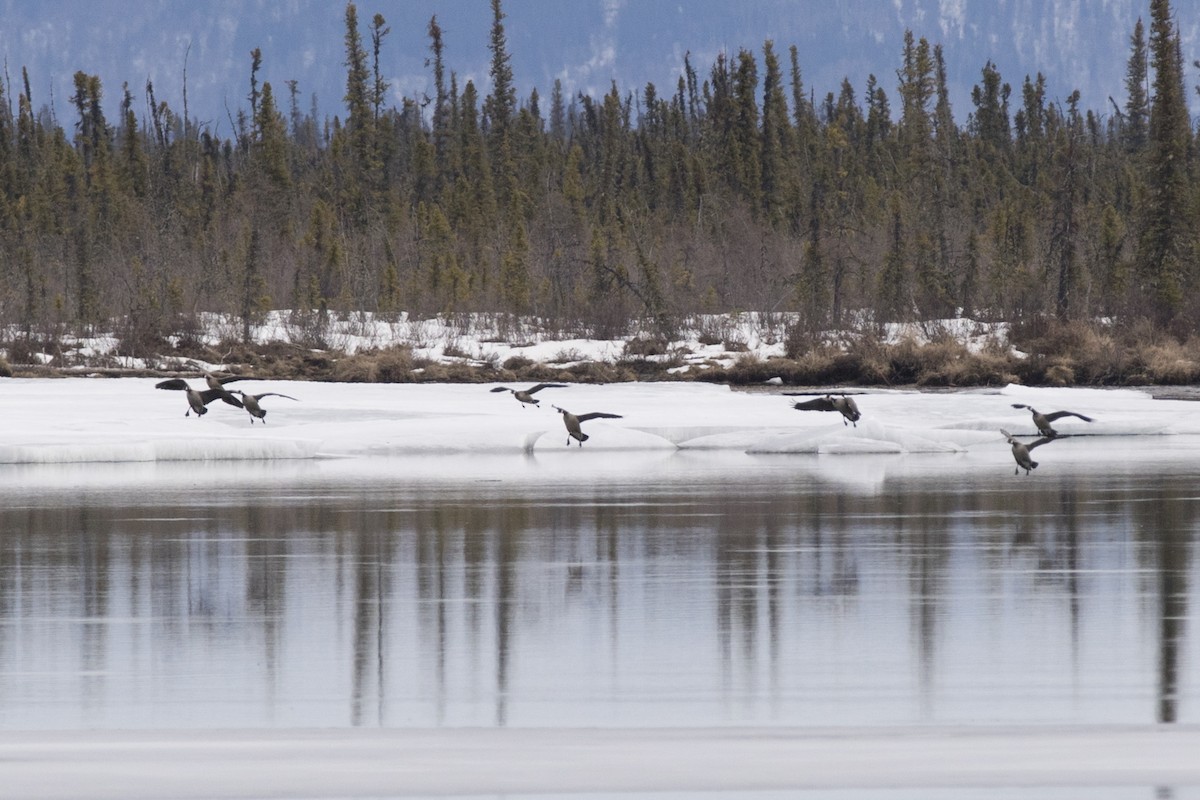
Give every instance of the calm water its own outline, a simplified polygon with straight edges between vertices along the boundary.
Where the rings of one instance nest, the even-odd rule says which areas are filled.
[[[908,458],[841,457],[656,456],[632,463],[585,462],[577,452],[569,459],[462,459],[456,466],[307,464],[163,465],[3,468],[0,497],[0,728],[144,727],[879,725],[1198,722],[1196,599],[1200,488],[1186,461],[1110,475],[1084,467],[1013,478],[1010,468]]]

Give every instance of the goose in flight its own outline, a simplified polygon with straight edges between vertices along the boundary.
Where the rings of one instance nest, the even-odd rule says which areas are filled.
[[[284,394],[271,392],[263,393],[255,395],[249,394],[239,390],[232,392],[240,395],[244,406],[247,411],[251,416],[251,423],[254,423],[255,418],[261,420],[265,426],[266,409],[262,408],[259,401],[266,397],[273,396],[277,396],[296,401],[298,399]]]
[[[227,376],[219,378],[211,373],[206,371],[204,374],[205,379],[210,391],[214,392],[221,399],[227,403],[241,407],[240,402],[234,397],[232,393],[224,387],[224,384],[243,379],[243,376]]]
[[[1078,418],[1086,422],[1094,422],[1092,418],[1070,411],[1061,410],[1046,414],[1039,412],[1031,406],[1018,403],[1011,407],[1027,409],[1031,412],[1033,421],[1038,430],[1043,436],[1053,438],[1060,434],[1051,427],[1050,422],[1069,416]]]
[[[175,378],[162,381],[156,384],[155,388],[169,390],[181,390],[186,392],[189,408],[184,416],[189,416],[194,411],[198,417],[207,413],[207,404],[219,399],[239,408],[243,408],[243,403],[223,388],[200,391],[193,388],[184,380],[179,378]]]
[[[861,414],[854,399],[844,394],[837,396],[829,394],[807,401],[793,403],[793,409],[800,410],[837,411],[842,415],[844,426],[852,422],[856,428],[857,421],[861,418]],[[803,396],[799,393],[782,393],[786,396]]]
[[[539,405],[539,400],[531,396],[535,393],[543,389],[552,388],[567,388],[566,384],[544,383],[540,383],[526,389],[513,389],[502,386],[496,387],[490,390],[493,393],[507,391],[511,393],[521,404],[523,409],[525,404]]]
[[[567,446],[569,446],[572,439],[578,440],[580,448],[589,436],[581,432],[581,422],[597,418],[622,418],[620,415],[602,412],[594,412],[578,415],[573,414],[556,406],[552,406],[562,414],[564,423],[568,433]]]
[[[1013,456],[1017,465],[1014,475],[1019,474],[1021,469],[1025,469],[1025,474],[1029,475],[1030,471],[1038,466],[1038,462],[1032,461],[1030,450],[1053,441],[1055,437],[1051,436],[1043,437],[1027,445],[1017,439],[1002,428],[1000,431],[1011,446]]]

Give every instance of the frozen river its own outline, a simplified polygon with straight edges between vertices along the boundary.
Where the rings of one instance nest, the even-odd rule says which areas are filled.
[[[111,430],[95,424],[85,448],[32,429],[5,434],[10,463],[0,463],[0,783],[23,797],[324,797],[459,796],[664,798],[707,788],[717,797],[879,797],[1200,797],[1200,648],[1197,630],[1200,448],[1187,413],[1172,412],[1173,432],[1127,431],[1146,416],[1124,406],[1157,400],[1066,394],[1109,435],[1070,436],[1036,451],[1043,465],[1031,476],[1015,476],[1007,444],[989,430],[1013,397],[932,398],[939,411],[898,432],[882,424],[854,442],[835,419],[786,411],[802,432],[720,427],[703,420],[704,387],[678,419],[597,427],[586,447],[564,448],[556,413],[487,404],[523,444],[506,453],[494,425],[467,423],[494,445],[477,454],[427,444],[450,429],[437,414],[417,419],[419,453],[376,431],[365,411],[341,439],[298,432],[280,407],[267,447],[286,452],[289,439],[317,442],[304,457],[262,456],[262,438],[238,451],[249,421],[218,409],[202,420],[184,419],[177,404],[145,423],[159,458],[91,459]],[[645,436],[703,441],[704,447],[640,446]],[[217,446],[163,433],[170,425],[217,438]],[[145,453],[145,441],[124,434],[119,453]],[[200,461],[160,456],[205,447]],[[779,435],[794,443],[782,448],[760,446]],[[546,441],[527,433],[536,419]],[[606,434],[627,446],[603,448]]]

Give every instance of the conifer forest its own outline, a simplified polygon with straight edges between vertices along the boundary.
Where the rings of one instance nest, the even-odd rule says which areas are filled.
[[[289,309],[300,320],[350,313],[433,315],[482,311],[602,337],[636,326],[668,332],[686,315],[742,311],[783,312],[801,332],[961,316],[1018,323],[1034,319],[1135,324],[1186,340],[1200,325],[1200,138],[1187,110],[1197,63],[1186,64],[1170,1],[1150,0],[1144,22],[1129,31],[1126,80],[1106,98],[1049,97],[1043,75],[1005,75],[983,62],[966,109],[951,108],[941,47],[910,33],[895,43],[896,71],[819,96],[805,83],[803,53],[781,41],[723,54],[709,65],[685,59],[675,86],[613,87],[604,96],[567,95],[558,84],[520,98],[515,89],[500,0],[491,0],[489,86],[461,80],[444,58],[443,33],[435,16],[427,24],[430,94],[393,103],[383,76],[389,23],[345,6],[343,115],[318,118],[301,85],[260,82],[261,52],[246,53],[246,81],[226,139],[155,97],[155,86],[102,86],[99,77],[77,71],[68,114],[52,115],[22,70],[0,85],[0,325],[4,338],[41,339],[100,328],[116,331],[132,355],[188,328],[203,311],[231,315],[248,327],[270,309]],[[117,119],[105,118],[103,98],[116,91],[121,99]]]

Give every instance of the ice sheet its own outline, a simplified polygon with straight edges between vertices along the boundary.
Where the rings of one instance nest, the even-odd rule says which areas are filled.
[[[576,793],[690,792],[861,789],[855,797],[872,797],[871,790],[906,788],[1006,787],[1022,798],[1021,787],[1078,787],[1082,797],[1107,786],[1142,790],[1132,796],[1149,796],[1150,787],[1182,787],[1200,785],[1200,730],[1161,726],[1125,728],[1089,727],[1058,728],[800,729],[755,728],[558,730],[554,729],[303,730],[297,731],[128,732],[0,733],[0,776],[7,796],[36,799],[240,798],[244,797],[345,798],[420,796],[570,796]]]
[[[495,384],[350,384],[247,380],[236,384],[249,392],[280,392],[300,399],[265,398],[266,423],[253,422],[244,410],[215,401],[204,417],[188,416],[184,393],[154,389],[155,379],[0,379],[0,464],[309,459],[329,457],[545,453],[569,449],[595,453],[686,450],[806,454],[969,454],[1007,452],[1001,428],[1020,436],[1037,437],[1030,413],[1011,404],[1033,405],[1043,411],[1070,410],[1094,418],[1091,424],[1069,416],[1053,423],[1065,441],[1075,437],[1200,437],[1200,404],[1181,400],[1156,400],[1142,390],[1038,389],[1012,385],[991,392],[925,393],[912,391],[856,390],[862,419],[848,426],[837,413],[794,410],[782,387],[745,391],[701,383],[658,383],[580,384],[538,392],[539,406],[521,405],[509,393],[490,393]],[[577,414],[597,411],[620,414],[621,418],[584,421],[585,445],[570,440],[554,404]],[[1056,453],[1070,449],[1055,443]]]

